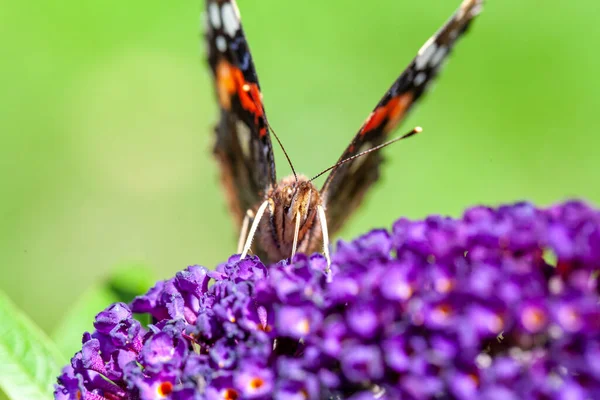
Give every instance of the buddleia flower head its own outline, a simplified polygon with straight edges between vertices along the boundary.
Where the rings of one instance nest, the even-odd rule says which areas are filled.
[[[460,219],[432,216],[422,220],[398,219],[390,230],[376,229],[349,242],[338,242],[329,276],[323,256],[298,254],[292,263],[285,261],[266,267],[256,256],[240,260],[237,254],[213,270],[192,265],[171,279],[159,283],[129,304],[115,303],[96,316],[93,333],[84,333],[82,348],[58,377],[55,399],[318,399],[577,399],[600,398],[600,301],[597,275],[600,268],[600,213],[581,202],[567,202],[544,210],[523,202],[498,208],[476,207],[467,210]],[[153,322],[143,327],[133,315],[148,314]]]

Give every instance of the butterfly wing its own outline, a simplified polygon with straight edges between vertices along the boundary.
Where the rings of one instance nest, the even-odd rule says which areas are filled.
[[[220,164],[222,181],[228,198],[229,207],[237,223],[240,224],[247,210],[257,205],[269,188],[276,183],[276,175],[273,152],[258,80],[247,42],[242,27],[238,9],[234,0],[207,0],[205,17],[206,21],[205,37],[207,45],[208,61],[212,71],[220,110],[220,119],[216,127],[216,141],[214,152]]]
[[[470,22],[478,13],[481,7],[482,0],[464,0],[460,7],[445,25],[423,45],[416,56],[379,102],[342,155],[340,161],[381,144],[386,138],[400,123],[436,75],[441,65],[450,52],[456,41],[466,30]],[[379,178],[379,168],[383,158],[378,150],[339,166],[327,178],[321,190],[327,209],[327,217],[330,233],[334,233],[341,227],[345,220],[359,205],[368,189]]]

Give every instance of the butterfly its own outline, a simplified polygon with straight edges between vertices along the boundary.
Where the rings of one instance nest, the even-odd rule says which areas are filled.
[[[234,0],[206,0],[205,31],[208,63],[211,69],[221,117],[215,128],[216,138],[214,153],[219,162],[222,182],[226,193],[229,208],[240,231],[238,251],[243,259],[251,250],[263,260],[275,262],[289,257],[293,258],[296,252],[311,253],[322,249],[329,265],[329,235],[335,234],[362,201],[368,190],[378,178],[382,157],[379,149],[392,142],[406,138],[420,132],[420,127],[391,141],[385,142],[391,132],[395,130],[434,78],[456,42],[482,8],[482,0],[464,0],[458,9],[436,34],[422,46],[413,60],[396,80],[364,122],[336,164],[311,179],[296,173],[282,146],[293,172],[292,176],[277,181],[271,132],[281,146],[277,136],[270,127],[263,104],[263,98],[252,58],[242,26],[238,8]],[[313,183],[314,179],[331,170],[320,190]]]

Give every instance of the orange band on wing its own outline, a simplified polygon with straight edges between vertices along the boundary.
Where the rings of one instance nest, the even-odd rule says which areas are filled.
[[[266,134],[266,127],[262,126],[259,126],[259,119],[264,117],[264,111],[260,91],[257,84],[253,83],[248,83],[244,82],[238,90],[238,95],[243,108],[254,115],[255,123],[259,128],[259,136],[263,138]],[[243,79],[243,75],[239,76]]]
[[[236,91],[236,82],[232,64],[225,61],[222,61],[217,64],[216,71],[216,83],[219,101],[220,105],[227,110],[231,110],[231,97]]]
[[[389,116],[388,115],[389,120],[385,127],[385,131],[388,132],[395,128],[402,118],[412,102],[413,102],[413,96],[412,92],[406,92],[406,93],[393,99],[396,100],[394,106],[390,109]]]
[[[254,122],[259,130],[260,138],[266,135],[266,127],[258,125],[260,118],[264,118],[264,110],[262,106],[262,97],[259,89],[257,83],[248,83],[245,79],[241,70],[225,60],[221,60],[216,67],[216,78],[219,101],[222,107],[227,110],[231,110],[231,101],[233,96],[237,94],[242,108],[254,116]]]
[[[385,122],[384,131],[388,132],[389,130],[393,129],[400,120],[412,102],[413,96],[411,92],[407,92],[399,96],[393,98],[384,105],[377,108],[369,115],[360,132],[360,135],[363,135],[370,131],[379,127]]]

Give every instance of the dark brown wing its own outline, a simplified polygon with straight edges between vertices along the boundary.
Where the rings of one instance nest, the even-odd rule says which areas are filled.
[[[457,39],[465,32],[470,22],[480,9],[482,0],[465,0],[446,24],[422,46],[417,55],[376,106],[341,157],[340,161],[381,144],[392,130],[396,128],[423,93],[428,85],[436,75],[439,68],[450,52]],[[327,208],[327,216],[330,233],[335,233],[359,204],[367,190],[378,178],[382,156],[378,150],[339,166],[328,176],[321,191]]]
[[[220,108],[220,120],[216,128],[216,141],[214,152],[220,163],[222,180],[227,194],[230,209],[237,223],[241,223],[246,210],[257,205],[269,188],[276,183],[276,174],[271,140],[267,126],[260,88],[252,59],[242,28],[238,9],[234,0],[206,0],[205,35],[208,51],[208,61],[213,74],[217,96]]]

